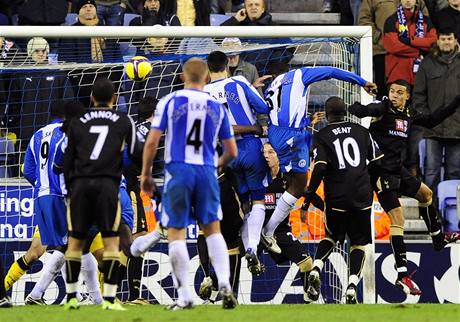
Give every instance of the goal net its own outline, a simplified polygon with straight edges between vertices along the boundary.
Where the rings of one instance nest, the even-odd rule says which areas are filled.
[[[139,101],[148,96],[160,98],[182,87],[180,75],[182,63],[192,56],[206,57],[212,50],[220,50],[255,66],[260,76],[268,75],[274,62],[282,61],[289,64],[290,68],[325,66],[333,66],[359,74],[368,80],[372,80],[372,61],[370,27],[281,27],[271,28],[207,27],[184,28],[168,27],[95,27],[90,32],[84,27],[21,27],[3,27],[0,31],[0,44],[4,44],[0,62],[0,112],[2,120],[0,142],[0,256],[6,273],[8,267],[29,249],[34,229],[32,188],[23,177],[21,171],[25,150],[32,134],[49,122],[52,106],[67,100],[79,101],[89,108],[91,87],[96,78],[103,76],[112,79],[117,91],[117,109],[131,115],[136,122]],[[264,251],[260,257],[266,267],[266,272],[254,278],[247,270],[246,261],[242,259],[239,294],[239,303],[303,303],[303,289],[298,267],[290,261],[277,266]],[[170,303],[175,297],[168,259],[166,243],[161,243],[145,254],[142,284],[142,296],[150,301],[163,304]],[[320,302],[343,303],[348,278],[347,263],[347,243],[335,247],[322,274],[323,286]],[[337,80],[327,80],[312,85],[307,96],[309,115],[323,111],[325,99],[333,95],[342,97],[348,105],[357,100],[368,102],[370,98],[359,87]],[[306,213],[298,209],[292,212],[290,219],[294,236],[302,241],[306,251],[313,257],[318,242],[324,235],[324,225],[321,212],[312,206]],[[39,278],[43,263],[49,255],[45,253],[10,290],[14,303],[21,304]],[[136,55],[146,56],[152,64],[153,72],[144,82],[133,82],[124,74],[124,62]],[[190,275],[197,291],[203,276],[199,263],[196,248],[197,226],[190,226],[187,231],[189,252],[192,259]],[[373,259],[373,244],[369,249],[369,261],[364,270],[364,282],[360,286],[364,302],[371,303],[375,302]],[[65,283],[59,274],[45,294],[47,303],[61,303],[65,295]],[[45,49],[48,58],[42,62],[33,49]],[[158,160],[156,177],[160,182],[163,174],[162,161]],[[127,298],[127,286],[124,282],[119,294],[123,300]],[[324,125],[320,123],[307,131],[316,131]],[[44,47],[43,40],[33,37],[45,37],[48,44]],[[228,46],[228,38],[239,37],[239,42],[233,39]],[[195,303],[201,302],[195,293]]]

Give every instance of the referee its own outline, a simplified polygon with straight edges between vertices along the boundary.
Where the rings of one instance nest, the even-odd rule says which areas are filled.
[[[118,194],[122,171],[123,148],[127,143],[129,155],[133,155],[136,145],[136,128],[130,117],[113,109],[116,99],[114,86],[111,81],[105,78],[99,78],[94,83],[91,97],[94,107],[79,118],[72,119],[67,132],[68,142],[64,157],[64,171],[66,179],[66,184],[70,191],[70,203],[67,216],[69,233],[68,249],[65,255],[66,261],[67,278],[66,282],[67,302],[64,309],[78,309],[78,303],[76,297],[78,278],[80,272],[82,251],[87,233],[93,224],[97,225],[102,236],[104,245],[103,264],[104,281],[103,296],[103,309],[114,310],[125,310],[120,304],[115,302],[118,278],[119,256],[119,229],[121,214]]]

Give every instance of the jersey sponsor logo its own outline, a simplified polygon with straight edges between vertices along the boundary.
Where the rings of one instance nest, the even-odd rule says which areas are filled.
[[[397,136],[406,138],[408,137],[407,133],[399,131],[391,130],[389,130],[389,135],[393,136]]]
[[[265,204],[276,204],[276,194],[274,193],[266,193],[265,196]]]
[[[408,121],[406,120],[399,119],[395,119],[395,127],[396,131],[398,131],[407,132],[408,128]]]

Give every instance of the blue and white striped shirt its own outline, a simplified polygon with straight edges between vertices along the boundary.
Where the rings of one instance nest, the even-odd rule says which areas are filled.
[[[229,119],[231,125],[250,126],[256,124],[256,112],[260,114],[268,114],[269,112],[267,104],[252,85],[242,76],[233,77],[217,80],[205,86],[204,91],[209,92],[210,95],[220,103],[227,107]],[[254,137],[254,134],[246,134],[242,136],[236,136],[237,141],[243,137]]]
[[[34,198],[49,195],[63,196],[67,193],[63,174],[56,174],[53,170],[53,163],[56,150],[66,135],[60,130],[62,120],[56,118],[48,125],[38,130],[31,139],[25,154],[24,169],[24,176],[34,187]]]
[[[178,162],[197,165],[206,165],[216,167],[218,158],[216,148],[218,138],[223,140],[228,139],[233,137],[233,131],[229,121],[227,113],[224,106],[215,100],[207,93],[202,91],[190,89],[186,89],[177,91],[166,96],[158,102],[151,128],[158,129],[166,133],[165,142],[165,163]]]
[[[309,119],[307,113],[307,105],[306,98],[308,87],[313,83],[333,78],[349,82],[363,86],[366,84],[366,80],[355,74],[344,70],[332,67],[304,67],[290,71],[275,78],[266,91],[265,97],[271,108],[269,116],[271,124],[277,126],[295,128],[303,128],[309,124]]]

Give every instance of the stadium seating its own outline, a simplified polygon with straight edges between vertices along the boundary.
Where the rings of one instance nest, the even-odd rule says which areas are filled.
[[[438,191],[439,206],[438,206],[444,220],[444,227],[445,231],[459,231],[458,224],[459,220],[457,214],[457,189],[460,184],[460,180],[447,180],[440,183],[439,184],[437,189]]]
[[[211,14],[210,17],[211,26],[218,26],[230,18],[230,16],[221,14]]]
[[[135,18],[141,16],[137,14],[125,14],[124,16],[124,20],[123,25],[125,26],[129,26],[130,22]]]
[[[76,23],[77,22],[78,14],[74,13],[68,13],[66,17],[64,25],[72,25]]]

